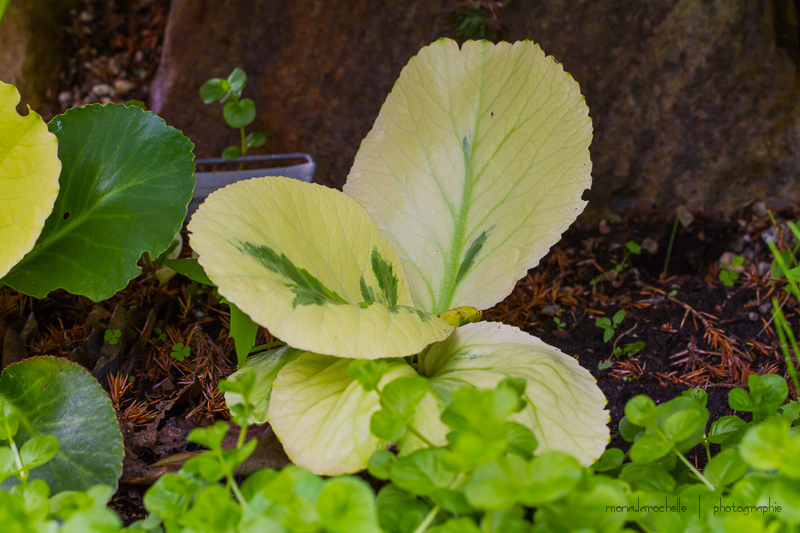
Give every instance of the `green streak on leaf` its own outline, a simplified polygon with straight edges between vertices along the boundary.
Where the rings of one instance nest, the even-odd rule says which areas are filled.
[[[373,249],[371,258],[372,262],[372,269],[380,288],[384,295],[387,305],[391,307],[397,305],[398,291],[398,280],[393,271],[392,265],[383,259],[377,249]],[[362,287],[362,296],[363,294],[363,285]]]
[[[363,303],[373,303],[376,299],[373,289],[366,284],[363,274],[360,279],[360,288],[362,296],[366,302]]]
[[[292,281],[286,284],[296,295],[292,306],[305,305],[322,305],[326,303],[348,304],[343,298],[329,289],[305,269],[299,268],[284,254],[279,255],[267,246],[243,242],[239,248],[243,252],[258,260],[265,268]]]
[[[476,238],[470,246],[460,266],[456,276],[456,286],[469,271],[474,263],[476,257],[482,248],[486,241],[488,236],[486,231],[483,231],[480,236]]]

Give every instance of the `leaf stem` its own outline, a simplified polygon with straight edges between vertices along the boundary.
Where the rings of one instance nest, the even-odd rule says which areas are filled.
[[[244,127],[240,127],[239,130],[240,130],[241,144],[241,156],[245,155],[247,151],[245,131]],[[239,170],[243,170],[243,162],[241,162],[239,166]]]
[[[23,484],[27,483],[28,472],[26,471],[21,459],[21,457],[11,434],[12,434],[7,418],[4,417],[4,424],[10,448],[13,454],[19,473],[18,477]]]
[[[679,219],[678,215],[676,216],[673,228],[668,246],[662,277],[666,278],[667,273],[672,251],[675,238],[678,227]]]
[[[687,466],[703,484],[707,486],[713,493],[716,489],[705,477],[702,473],[697,470],[695,466],[691,464],[685,456],[673,447],[674,451],[680,460],[684,462]]]
[[[413,533],[424,533],[428,528],[433,521],[440,510],[440,506],[436,504],[431,510],[425,518],[420,524],[414,531]]]

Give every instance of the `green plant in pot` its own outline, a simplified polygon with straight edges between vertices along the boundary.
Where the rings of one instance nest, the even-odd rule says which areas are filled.
[[[533,431],[539,443],[537,453],[553,450],[569,452],[588,465],[600,456],[608,439],[606,400],[591,376],[576,360],[517,328],[498,323],[474,322],[480,313],[502,300],[560,237],[585,206],[580,196],[590,184],[591,121],[577,83],[533,42],[506,43],[468,42],[461,47],[445,38],[423,49],[405,68],[358,153],[343,192],[279,177],[259,178],[231,185],[211,195],[190,221],[191,242],[207,275],[222,295],[288,345],[249,359],[242,370],[255,369],[257,376],[255,422],[270,422],[292,461],[322,475],[361,471],[374,451],[395,441],[402,456],[429,445],[443,445],[448,430],[439,417],[456,391],[464,387],[492,388],[506,378],[524,379],[527,405],[513,419]],[[396,416],[405,417],[409,431],[370,433],[371,415],[380,409],[378,393],[364,390],[347,368],[354,359],[385,360],[379,391],[398,378],[422,376],[427,386],[415,404]],[[228,406],[235,407],[240,399],[228,393]],[[443,312],[474,307],[473,313]]]

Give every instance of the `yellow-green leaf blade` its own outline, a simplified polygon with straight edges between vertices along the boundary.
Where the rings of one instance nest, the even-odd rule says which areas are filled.
[[[447,404],[453,392],[464,386],[472,386],[482,389],[493,389],[506,377],[523,379],[527,382],[526,393],[530,403],[519,413],[512,418],[531,429],[539,443],[536,454],[552,450],[563,451],[574,456],[586,465],[592,464],[603,452],[609,439],[608,412],[604,410],[606,399],[589,372],[578,364],[576,360],[515,327],[497,323],[482,322],[459,327],[446,341],[433,345],[420,364],[420,372],[428,377],[432,390]],[[441,444],[441,422],[429,413],[418,413],[415,428],[435,443]],[[419,443],[411,440],[405,446],[417,447]],[[410,453],[407,447],[401,453]]]
[[[487,309],[509,294],[518,280],[537,263],[584,207],[581,194],[590,184],[591,165],[588,149],[591,138],[591,122],[577,83],[532,42],[504,43],[466,42],[460,50],[456,42],[443,39],[423,49],[406,67],[384,105],[372,131],[362,143],[344,190],[368,210],[403,262],[416,306],[436,314],[459,305]]]
[[[61,170],[61,163],[58,158],[57,140],[39,115],[32,111],[22,118],[15,109],[21,97],[14,86],[0,82],[0,165],[0,279],[32,249],[52,209],[59,190],[59,177]]]
[[[375,391],[366,392],[359,382],[348,374],[348,366],[352,360],[330,357],[307,352],[285,365],[274,381],[269,408],[268,419],[291,461],[319,475],[337,475],[365,470],[370,456],[382,446],[381,440],[372,434],[370,428],[371,414],[380,409],[379,396]],[[416,375],[414,370],[402,360],[388,361],[388,368],[378,385],[379,389],[397,378]]]
[[[371,218],[354,200],[339,191],[282,177],[267,177],[236,183],[212,194],[192,218],[189,228],[192,233],[192,245],[199,255],[199,261],[222,295],[281,340],[298,349],[342,357],[372,359],[412,355],[430,344],[446,338],[453,328],[436,317],[413,308],[410,292],[400,261]]]

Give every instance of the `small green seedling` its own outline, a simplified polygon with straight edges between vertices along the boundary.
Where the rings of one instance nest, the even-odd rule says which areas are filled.
[[[646,345],[644,341],[640,341],[624,346],[626,347],[616,347],[612,353],[612,357],[620,358],[623,356],[631,357],[642,351]]]
[[[104,340],[108,342],[110,345],[114,345],[118,343],[121,337],[121,331],[118,329],[110,330],[112,329],[107,329],[104,334]]]
[[[721,270],[719,276],[720,282],[721,280],[726,287],[732,287],[734,283],[739,277],[739,275],[735,268],[740,267],[744,264],[744,258],[741,256],[735,256],[732,260],[730,265],[721,262]]]
[[[626,268],[631,267],[630,258],[631,254],[635,255],[639,255],[642,249],[640,245],[633,241],[628,241],[625,245],[625,252],[622,261],[618,263],[612,260],[615,265],[615,269],[617,273],[623,272]],[[607,278],[607,273],[603,273],[590,281],[590,285],[593,286]],[[612,279],[616,279],[616,273]]]
[[[632,266],[629,260],[631,254],[636,255],[640,255],[642,249],[640,245],[633,241],[629,241],[625,243],[626,249],[622,262],[616,265],[616,271],[621,272],[626,268]]]
[[[211,104],[218,101],[225,104],[223,112],[224,119],[230,127],[239,130],[241,139],[240,146],[233,145],[226,148],[222,153],[222,158],[229,162],[247,154],[248,149],[263,145],[267,141],[264,132],[256,131],[246,134],[245,129],[255,120],[256,114],[255,102],[248,98],[241,99],[243,90],[246,84],[247,76],[243,69],[237,68],[226,79],[214,78],[206,82],[200,89],[200,96],[205,104]]]
[[[561,320],[557,317],[553,317],[553,320],[557,327],[559,331],[561,331],[565,330],[567,326],[566,322],[565,322]]]
[[[172,350],[170,356],[178,361],[183,361],[190,356],[191,350],[189,346],[185,346],[181,343],[178,343],[172,346]]]
[[[154,328],[154,335],[151,339],[151,343],[156,344],[156,343],[165,341],[167,339],[167,335],[166,334],[162,329],[158,328]]]
[[[617,327],[625,318],[625,310],[619,310],[611,319],[604,317],[597,319],[596,326],[604,330],[604,337],[603,335],[604,342],[609,342],[614,335]]]

